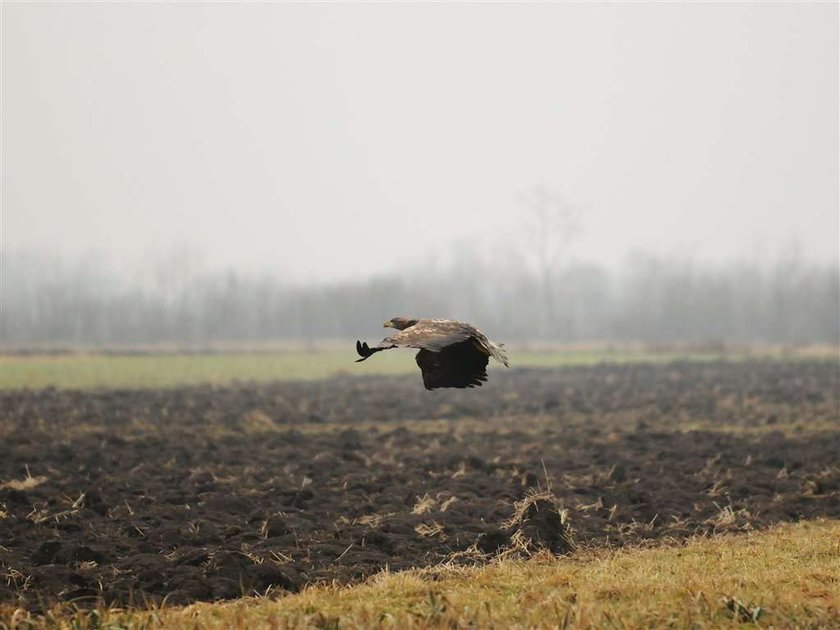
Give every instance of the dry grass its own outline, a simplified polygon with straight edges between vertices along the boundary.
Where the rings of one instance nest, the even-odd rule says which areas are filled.
[[[542,627],[631,628],[665,627],[692,628],[748,627],[803,628],[840,628],[840,520],[822,520],[777,526],[768,531],[695,540],[683,546],[648,549],[584,550],[563,558],[540,553],[527,561],[501,560],[480,568],[445,567],[394,574],[382,574],[357,587],[312,587],[299,594],[278,598],[249,598],[226,603],[204,604],[142,612],[54,610],[41,619],[7,608],[0,611],[6,627],[111,628],[363,628]]]
[[[6,488],[18,491],[30,490],[47,481],[47,477],[40,475],[36,476],[32,476],[27,465],[26,470],[26,476],[21,479],[15,479],[4,482],[0,482],[0,489]]]

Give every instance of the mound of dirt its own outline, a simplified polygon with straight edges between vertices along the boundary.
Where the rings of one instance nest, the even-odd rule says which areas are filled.
[[[514,513],[511,519],[505,524],[505,528],[511,531],[512,550],[530,554],[536,551],[547,550],[557,554],[567,554],[575,549],[571,528],[567,520],[567,513],[559,507],[560,501],[549,491],[528,493],[525,498],[514,504]]]

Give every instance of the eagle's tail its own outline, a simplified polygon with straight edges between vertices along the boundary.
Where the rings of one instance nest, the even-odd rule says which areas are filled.
[[[506,367],[510,367],[509,362],[504,349],[504,344],[500,343],[496,343],[488,340],[489,349],[491,356],[497,360],[501,363]]]

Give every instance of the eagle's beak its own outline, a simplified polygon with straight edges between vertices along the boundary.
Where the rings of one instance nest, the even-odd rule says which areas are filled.
[[[384,328],[392,327],[392,323],[389,321],[385,321],[383,325]]]

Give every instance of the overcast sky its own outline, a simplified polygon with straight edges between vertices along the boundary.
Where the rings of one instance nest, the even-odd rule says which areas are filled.
[[[114,3],[14,4],[2,5],[3,247],[72,253],[99,251],[126,265],[181,245],[201,253],[207,265],[282,271],[299,278],[329,278],[391,270],[472,239],[480,247],[526,247],[519,195],[544,185],[581,210],[584,230],[572,250],[578,258],[615,264],[629,252],[684,253],[711,260],[769,257],[797,242],[805,255],[823,261],[838,257],[838,3],[431,4],[257,4]]]

